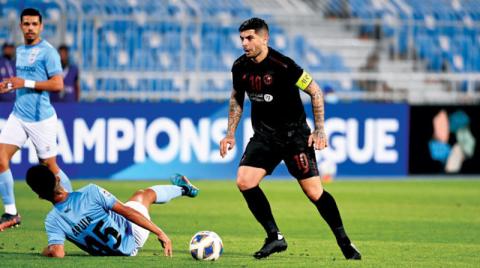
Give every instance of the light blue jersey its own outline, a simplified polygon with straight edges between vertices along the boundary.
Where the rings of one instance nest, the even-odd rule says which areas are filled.
[[[131,255],[133,251],[137,248],[132,230],[132,225],[127,219],[111,210],[117,199],[107,191],[96,185],[90,184],[74,192],[70,193],[65,201],[55,204],[53,209],[48,214],[45,221],[45,225],[48,238],[48,245],[63,244],[66,239],[72,242],[85,251],[93,255]]]
[[[55,48],[45,40],[41,40],[37,45],[25,45],[19,46],[16,50],[16,70],[17,76],[26,80],[41,81],[45,81],[53,76],[62,74],[62,69],[59,55]],[[16,89],[16,99],[13,112],[17,117],[27,122],[37,122],[48,118],[54,115],[55,111],[53,107],[50,103],[49,94],[47,91],[40,91],[28,88]]]

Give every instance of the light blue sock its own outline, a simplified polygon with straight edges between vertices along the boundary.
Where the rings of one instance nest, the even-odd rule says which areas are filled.
[[[9,169],[1,173],[0,174],[0,194],[2,198],[3,204],[6,205],[15,204],[14,189],[14,183],[12,174],[10,169]]]
[[[169,202],[172,199],[178,197],[182,195],[182,188],[178,186],[172,185],[156,185],[149,188],[156,192],[156,199],[155,203],[160,204]]]
[[[61,186],[67,190],[67,192],[73,192],[73,189],[70,180],[66,174],[60,169],[58,173],[57,174],[60,178],[60,182]]]

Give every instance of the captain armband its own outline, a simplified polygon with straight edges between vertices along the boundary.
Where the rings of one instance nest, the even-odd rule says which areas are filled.
[[[296,83],[295,85],[302,90],[304,90],[309,86],[313,79],[311,75],[305,71],[304,70],[302,74]]]

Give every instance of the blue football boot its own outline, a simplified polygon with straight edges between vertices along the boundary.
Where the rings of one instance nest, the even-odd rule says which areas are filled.
[[[170,178],[171,183],[182,188],[182,195],[185,195],[191,197],[195,197],[199,194],[199,189],[190,182],[187,177],[177,173],[171,177]]]

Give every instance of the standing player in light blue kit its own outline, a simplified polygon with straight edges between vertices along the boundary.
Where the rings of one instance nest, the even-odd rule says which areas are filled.
[[[24,44],[16,49],[16,71],[17,77],[11,77],[0,82],[0,93],[6,93],[12,90],[16,90],[16,99],[13,110],[6,123],[1,130],[0,137],[0,193],[6,212],[0,217],[0,231],[20,224],[20,216],[17,211],[14,195],[13,177],[9,167],[9,163],[12,157],[26,142],[30,138],[36,150],[39,161],[49,167],[52,172],[60,177],[62,185],[69,191],[73,190],[67,176],[61,171],[56,162],[57,148],[56,140],[57,134],[57,118],[56,113],[49,99],[49,91],[53,92],[63,90],[63,84],[62,69],[58,53],[54,47],[40,37],[43,27],[41,15],[37,9],[27,8],[22,11],[20,18],[20,25],[24,38]]]
[[[136,191],[130,199],[124,204],[116,199],[111,193],[94,184],[90,184],[74,192],[68,192],[60,185],[59,180],[46,166],[38,165],[28,169],[26,179],[27,183],[40,198],[49,201],[53,204],[53,208],[46,217],[45,224],[48,240],[48,247],[44,248],[43,255],[50,257],[57,257],[61,258],[65,256],[64,245],[65,240],[69,240],[83,250],[92,255],[109,256],[135,256],[146,241],[150,232],[154,233],[164,248],[164,256],[172,256],[172,244],[167,235],[155,224],[151,221],[148,210],[151,204],[167,203],[172,199],[183,195],[194,197],[198,195],[199,190],[189,182],[186,177],[178,174],[170,179],[174,185],[158,185],[145,189]]]

